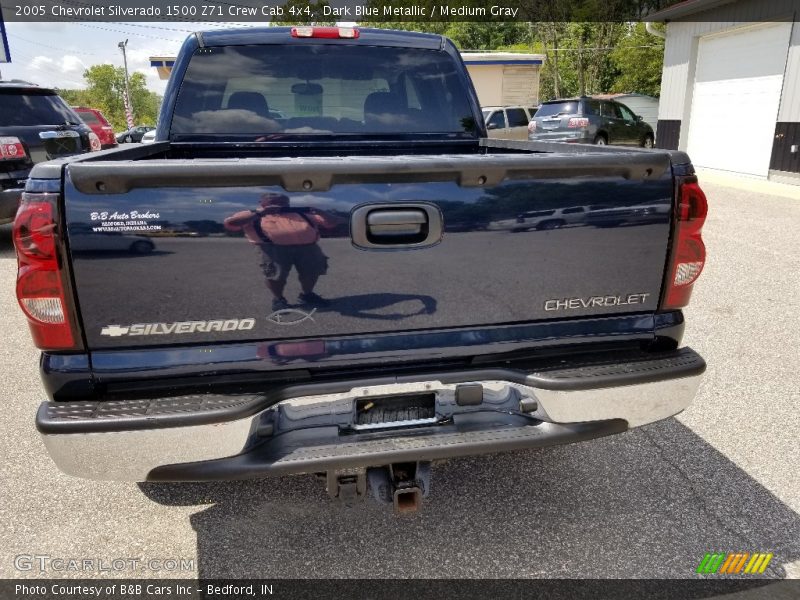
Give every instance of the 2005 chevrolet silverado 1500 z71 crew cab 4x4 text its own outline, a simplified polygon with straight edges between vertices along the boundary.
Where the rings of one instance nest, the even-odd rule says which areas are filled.
[[[35,419],[51,457],[64,472],[86,478],[141,481],[208,481],[303,473],[325,473],[332,497],[373,494],[401,509],[414,509],[427,491],[431,460],[569,443],[618,433],[677,414],[691,402],[705,367],[702,357],[682,345],[683,311],[706,257],[700,232],[708,209],[687,156],[680,152],[489,140],[467,72],[453,43],[438,35],[326,26],[201,32],[186,39],[169,82],[154,143],[54,161],[34,166],[13,233],[19,260],[18,297],[42,354],[41,373],[49,397]],[[494,224],[532,211],[578,216],[515,233]],[[599,209],[615,216],[597,225],[591,215]]]

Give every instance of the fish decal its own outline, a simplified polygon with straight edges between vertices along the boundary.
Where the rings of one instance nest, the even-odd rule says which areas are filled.
[[[290,308],[275,311],[266,318],[272,323],[280,325],[296,325],[308,320],[315,321],[312,316],[317,311],[316,307],[309,313],[298,309]]]

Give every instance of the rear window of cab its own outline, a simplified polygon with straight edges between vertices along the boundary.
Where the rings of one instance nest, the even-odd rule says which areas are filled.
[[[201,48],[193,54],[185,74],[176,103],[171,132],[185,137],[222,134],[257,140],[272,134],[316,135],[335,134],[402,134],[415,133],[474,134],[475,126],[467,87],[457,64],[449,54],[436,50],[407,48],[331,45],[256,45]]]

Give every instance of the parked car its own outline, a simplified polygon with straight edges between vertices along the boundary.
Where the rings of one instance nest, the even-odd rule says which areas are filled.
[[[588,207],[580,206],[569,206],[557,209],[528,211],[520,214],[515,218],[495,221],[489,224],[489,230],[508,230],[512,232],[519,232],[533,230],[546,230],[557,229],[569,225],[584,224]]]
[[[137,126],[116,135],[117,143],[140,143],[145,133],[155,130],[155,128],[150,126]]]
[[[156,248],[154,242],[146,236],[127,234],[112,231],[96,232],[91,225],[84,224],[78,224],[70,228],[69,235],[71,252],[101,253],[125,252],[136,254],[149,254]]]
[[[0,81],[0,225],[13,220],[30,170],[34,164],[62,156],[82,153],[100,149],[99,138],[64,101],[53,89],[45,88],[20,80]]]
[[[155,140],[156,131],[157,130],[153,129],[149,131],[148,131],[143,135],[141,139],[141,143],[146,144],[153,143]]]
[[[45,447],[59,468],[73,476],[122,481],[213,481],[324,472],[328,494],[339,501],[372,495],[401,511],[415,510],[430,489],[431,461],[576,442],[611,435],[672,416],[689,406],[706,367],[702,357],[680,343],[688,315],[682,314],[706,259],[701,233],[708,206],[688,157],[679,151],[611,148],[601,154],[578,145],[525,143],[520,150],[487,138],[478,100],[455,43],[438,35],[365,28],[307,26],[208,31],[188,37],[176,59],[159,119],[157,145],[116,150],[97,160],[73,157],[35,166],[13,230],[18,261],[17,295],[38,349],[47,398],[35,417]],[[500,236],[484,231],[484,223],[518,215],[524,205],[559,215],[576,206],[577,197],[610,207],[656,206],[656,216],[629,214],[624,228],[565,227],[556,234]],[[158,250],[142,261],[127,253],[87,256],[69,251],[73,227],[99,237],[109,229],[127,234],[171,228],[169,222],[231,235],[158,239]],[[269,117],[270,104],[287,117],[285,124]],[[449,214],[460,232],[447,234]]]
[[[603,205],[591,205],[586,215],[586,224],[601,228],[617,227],[630,223],[645,224],[649,222],[659,222],[670,209],[660,204],[635,204],[623,207]]]
[[[100,110],[91,108],[78,106],[79,107],[71,107],[92,130],[98,137],[101,145],[101,149],[107,149],[117,147],[118,143],[112,127]]]
[[[483,107],[482,112],[488,133],[488,137],[499,139],[511,139],[526,140],[528,133],[528,124],[535,114],[537,109],[533,107],[513,106],[505,107]]]
[[[601,145],[624,145],[650,148],[654,147],[654,133],[652,127],[622,103],[609,99],[597,99],[589,97],[553,100],[543,103],[528,127],[528,139],[536,141],[552,141]]]

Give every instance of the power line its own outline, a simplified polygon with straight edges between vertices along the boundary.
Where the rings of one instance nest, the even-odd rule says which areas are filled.
[[[183,42],[183,40],[177,40],[143,34],[137,33],[132,31],[128,31],[103,27],[81,22],[75,22],[74,24],[90,28],[118,33],[159,40],[179,44]]]
[[[63,48],[59,48],[31,40],[25,38],[16,34],[10,32],[6,32],[9,37],[15,38],[23,42],[62,52],[66,50]],[[98,56],[94,53],[81,51],[69,50],[69,53],[74,54],[93,56]]]

